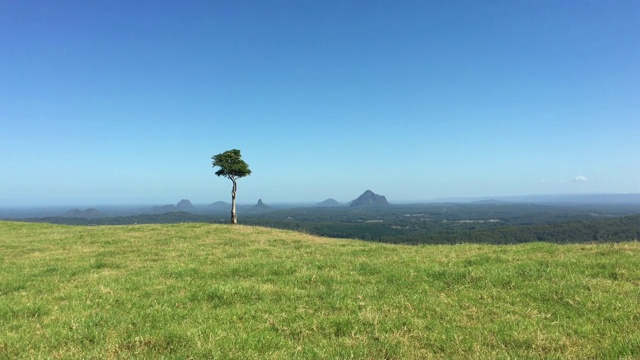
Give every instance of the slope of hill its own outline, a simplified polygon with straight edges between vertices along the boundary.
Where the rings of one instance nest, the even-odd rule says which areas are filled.
[[[231,354],[242,359],[339,358],[636,358],[640,356],[640,307],[636,304],[640,294],[640,242],[599,245],[557,245],[537,243],[502,247],[472,245],[409,247],[322,238],[288,231],[251,227],[193,223],[189,224],[81,227],[31,223],[0,222],[0,315],[4,331],[0,339],[0,358],[101,358],[226,358]]]

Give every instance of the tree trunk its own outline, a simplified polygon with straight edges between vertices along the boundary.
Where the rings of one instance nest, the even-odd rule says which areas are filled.
[[[237,185],[235,180],[232,180],[233,183],[232,192],[231,217],[231,224],[235,225],[236,223],[237,225],[236,203],[236,195]]]

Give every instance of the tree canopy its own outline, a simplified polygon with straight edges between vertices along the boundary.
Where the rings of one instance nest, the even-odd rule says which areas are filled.
[[[234,181],[238,178],[247,176],[251,174],[248,164],[242,159],[240,150],[232,149],[216,155],[212,157],[213,161],[212,166],[221,168],[214,173],[218,176],[224,176]]]

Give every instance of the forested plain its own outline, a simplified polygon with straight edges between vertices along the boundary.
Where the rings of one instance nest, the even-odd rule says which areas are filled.
[[[541,241],[560,244],[634,241],[640,239],[640,205],[627,204],[565,205],[551,205],[519,203],[493,203],[449,204],[439,204],[395,205],[382,207],[313,207],[278,209],[274,208],[267,211],[253,212],[249,209],[239,213],[239,220],[242,224],[294,230],[321,236],[359,239],[367,241],[397,244],[452,244],[467,243],[490,244],[515,244]],[[76,225],[110,225],[199,222],[208,223],[224,223],[229,221],[226,212],[199,209],[192,212],[170,212],[162,214],[148,214],[92,218],[50,217],[27,219],[29,221]]]

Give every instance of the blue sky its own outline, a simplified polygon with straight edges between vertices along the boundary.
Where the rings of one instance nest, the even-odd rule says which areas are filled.
[[[640,1],[176,1],[0,1],[0,206],[91,204],[165,204],[186,198],[197,204],[230,199],[231,181],[214,176],[210,156],[234,148],[240,149],[254,174],[239,181],[238,201],[242,203],[320,201],[330,197],[348,202],[368,188],[396,203],[450,197],[583,193],[640,193]]]

